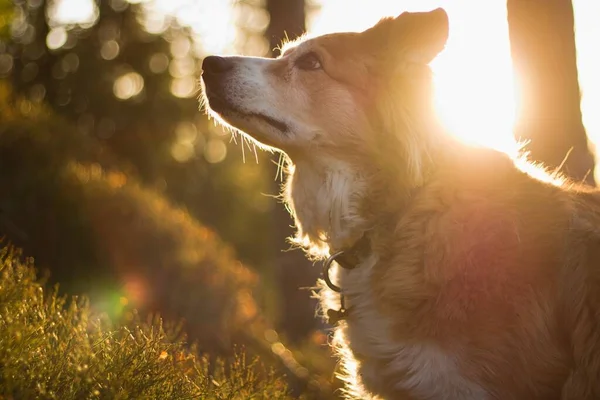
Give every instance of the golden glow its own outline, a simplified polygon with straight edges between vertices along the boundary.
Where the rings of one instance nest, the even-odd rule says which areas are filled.
[[[205,54],[226,53],[234,53],[234,45],[236,38],[237,28],[233,11],[235,0],[198,1],[194,0],[154,0],[143,3],[146,18],[151,21],[144,24],[146,28],[159,33],[166,28],[165,15],[174,17],[180,26],[190,28],[194,41],[193,45],[197,48],[196,52]]]
[[[199,90],[199,83],[197,77],[191,76],[185,76],[180,78],[176,78],[172,79],[170,87],[171,92],[174,96],[182,98],[188,98],[197,95]]]
[[[113,87],[113,92],[116,97],[122,100],[125,100],[137,96],[143,90],[144,86],[144,79],[139,73],[135,72],[129,72],[122,75],[115,80]]]
[[[367,28],[385,16],[395,16],[404,11],[425,11],[444,6],[450,17],[450,37],[446,48],[431,64],[435,76],[436,104],[441,119],[452,133],[465,141],[512,152],[516,147],[511,133],[515,115],[515,99],[506,16],[506,0],[465,0],[460,2],[448,0],[410,0],[393,2],[385,0],[326,0],[321,2],[321,10],[309,20],[309,33],[318,34],[336,31],[359,31]]]
[[[84,26],[93,24],[98,19],[99,11],[95,1],[91,0],[57,0],[50,2],[48,14],[52,23],[60,25],[73,25],[78,24]]]
[[[159,74],[164,72],[167,70],[170,61],[167,55],[163,53],[155,53],[150,57],[149,62],[149,68],[152,73]]]
[[[124,291],[129,302],[130,300],[135,306],[139,307],[145,304],[148,299],[148,288],[145,282],[139,277],[135,275],[130,275],[123,278],[124,283],[123,286]]]
[[[597,150],[600,139],[600,114],[599,110],[600,104],[600,59],[597,55],[598,41],[600,37],[600,26],[596,18],[600,13],[600,2],[587,0],[573,0],[574,13],[576,26],[575,35],[577,50],[577,56],[578,76],[582,95],[581,108],[583,115],[583,122],[587,132],[589,140]],[[600,177],[600,161],[596,150],[596,167],[594,176],[597,182]]]
[[[385,16],[395,16],[404,11],[424,11],[444,6],[450,17],[450,36],[447,47],[431,65],[435,75],[437,109],[442,120],[451,132],[464,141],[484,145],[512,153],[517,149],[512,133],[515,117],[516,100],[511,61],[505,0],[410,0],[398,1],[376,0],[320,0],[320,10],[312,14],[308,24],[311,35],[337,31],[359,31],[367,28]],[[582,105],[583,121],[592,144],[600,142],[600,113],[594,111],[600,102],[600,58],[595,56],[600,29],[595,17],[600,14],[600,2],[587,0],[573,0],[580,88],[582,92]],[[600,167],[596,166],[596,176],[600,178]]]
[[[66,42],[68,37],[66,30],[62,27],[58,27],[50,30],[46,37],[46,44],[49,50],[55,50],[63,46]]]
[[[215,138],[209,140],[206,144],[204,154],[206,160],[210,163],[218,163],[224,160],[226,156],[227,152],[227,148],[225,144],[222,140]]]
[[[462,140],[511,152],[516,149],[512,133],[515,116],[515,98],[506,15],[506,0],[311,0],[313,12],[309,13],[307,25],[310,34],[320,34],[339,31],[360,31],[371,26],[384,16],[395,16],[404,11],[424,11],[444,6],[450,17],[450,36],[447,47],[431,65],[435,75],[437,109],[440,117],[450,131]],[[240,44],[238,26],[260,30],[266,28],[268,17],[265,11],[234,0],[199,1],[193,0],[127,0],[133,4],[140,4],[144,11],[141,16],[143,26],[148,32],[159,34],[167,29],[170,17],[180,26],[190,28],[192,40],[178,36],[171,40],[170,51],[176,60],[171,66],[165,54],[155,54],[149,61],[151,72],[162,73],[168,69],[172,77],[171,92],[178,97],[187,98],[197,94],[197,69],[190,60],[209,54],[232,54]],[[600,114],[594,111],[594,105],[600,104],[600,59],[595,56],[600,27],[593,17],[600,14],[600,2],[593,0],[573,0],[575,14],[577,54],[582,100],[583,121],[591,141],[597,144],[600,140]],[[49,48],[58,49],[66,42],[66,32],[59,25],[91,23],[97,19],[98,11],[93,0],[54,0],[50,13],[55,23],[47,39]],[[109,59],[118,55],[119,48],[110,42],[103,47],[102,57]],[[256,42],[254,46],[243,45],[245,49],[264,49],[264,40],[256,35],[247,38],[247,42]],[[208,154],[221,155],[220,145],[213,144]],[[212,161],[221,158],[208,156]],[[600,177],[600,168],[595,175]]]
[[[203,136],[199,134],[196,125],[191,122],[184,121],[179,123],[175,129],[175,134],[176,140],[171,147],[171,154],[174,159],[179,162],[186,162],[193,158],[196,155],[197,149],[203,149]]]
[[[171,42],[170,46],[170,50],[174,58],[182,58],[187,57],[189,53],[191,48],[191,42],[187,37],[183,36],[179,36]]]
[[[195,72],[196,67],[194,58],[189,57],[179,58],[175,59],[170,63],[169,67],[169,71],[172,77],[177,78],[181,78],[185,77],[192,76]]]
[[[103,59],[108,60],[112,60],[118,56],[120,49],[120,47],[116,40],[108,40],[103,43],[101,47],[100,54]]]

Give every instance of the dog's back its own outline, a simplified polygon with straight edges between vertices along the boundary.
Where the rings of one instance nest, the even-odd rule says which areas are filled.
[[[494,398],[509,399],[558,398],[562,389],[568,398],[596,398],[600,393],[592,392],[596,380],[587,379],[587,385],[575,378],[579,374],[600,377],[600,337],[598,328],[600,304],[600,247],[597,224],[600,213],[599,193],[580,188],[554,185],[534,179],[515,167],[509,157],[492,151],[471,149],[455,157],[413,199],[388,237],[377,237],[380,261],[374,265],[370,279],[375,306],[393,322],[391,328],[399,342],[433,343],[443,356],[453,360],[452,365],[461,371],[460,378],[475,383]],[[391,390],[386,394],[395,395],[393,385],[383,385]],[[409,366],[403,371],[408,375],[416,373]],[[473,397],[463,394],[460,398],[478,398],[472,389]],[[572,386],[583,392],[575,393]]]

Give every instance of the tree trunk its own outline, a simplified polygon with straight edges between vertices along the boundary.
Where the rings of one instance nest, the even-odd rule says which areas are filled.
[[[274,212],[273,220],[275,225],[274,233],[276,236],[273,242],[273,250],[277,253],[274,258],[278,274],[277,278],[281,292],[281,318],[279,327],[284,331],[292,341],[305,339],[308,333],[317,327],[318,322],[314,317],[316,302],[312,299],[308,290],[301,290],[301,288],[313,287],[318,276],[319,270],[309,262],[301,251],[297,250],[283,252],[291,246],[285,240],[294,233],[292,227],[293,222],[288,213],[283,206],[277,206]],[[270,22],[266,31],[266,37],[269,42],[271,50],[278,48],[285,39],[293,40],[305,32],[305,0],[266,0],[266,8],[270,15]],[[273,192],[279,192],[278,182],[273,183]],[[278,50],[274,50],[274,55],[278,55]]]
[[[514,71],[517,85],[516,89],[519,94],[515,135],[517,139],[531,141],[527,147],[533,160],[542,162],[553,170],[563,165],[561,171],[574,180],[593,183],[593,158],[588,149],[586,133],[582,121],[575,46],[573,9],[571,0],[507,0],[509,34]]]
[[[303,34],[306,28],[305,23],[306,17],[304,0],[266,0],[266,8],[270,15],[270,19],[269,24],[266,30],[266,35],[270,45],[270,49],[272,50],[278,47],[284,39],[288,38],[292,40]]]

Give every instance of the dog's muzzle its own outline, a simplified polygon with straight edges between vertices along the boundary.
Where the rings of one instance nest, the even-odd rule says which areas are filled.
[[[211,109],[218,113],[224,111],[228,108],[226,103],[223,99],[223,85],[229,72],[234,69],[234,65],[232,61],[226,58],[217,56],[209,56],[204,59],[202,66],[202,79],[205,85],[205,93]]]
[[[202,67],[202,76],[206,83],[208,84],[212,83],[216,80],[222,79],[225,74],[234,69],[234,65],[232,60],[223,57],[217,56],[208,56],[203,60]]]

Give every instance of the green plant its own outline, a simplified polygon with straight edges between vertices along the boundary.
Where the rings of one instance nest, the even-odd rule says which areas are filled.
[[[22,258],[14,249],[5,246],[0,249],[0,398],[76,399],[204,399],[208,400],[233,399],[288,399],[288,391],[283,380],[261,367],[257,359],[248,362],[241,351],[229,360],[218,359],[212,363],[208,358],[195,356],[193,347],[188,347],[178,336],[176,331],[165,328],[159,318],[144,324],[137,319],[125,326],[115,326],[106,318],[92,312],[86,299],[59,296],[56,290],[47,291],[37,279],[31,260]]]

